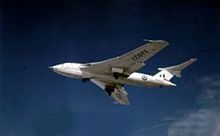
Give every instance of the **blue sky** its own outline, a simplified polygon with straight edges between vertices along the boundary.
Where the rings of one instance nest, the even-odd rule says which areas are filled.
[[[206,1],[196,2],[181,2],[163,1],[145,2],[141,0],[128,0],[100,1],[96,0],[86,1],[39,1],[13,0],[2,3],[0,58],[0,70],[1,75],[0,82],[0,136],[85,136],[89,135],[100,136],[149,136],[173,136],[178,135],[189,136],[218,136],[220,132],[220,103],[219,98],[220,78],[219,71],[220,67],[219,60],[220,11],[217,6]],[[129,94],[130,106],[124,106],[113,104],[111,99],[99,88],[90,82],[84,84],[80,81],[60,76],[51,71],[48,66],[64,62],[87,62],[103,60],[122,54],[139,46],[145,42],[141,39],[160,39],[170,41],[170,46],[163,50],[147,62],[145,67],[139,71],[153,75],[158,72],[157,68],[179,63],[193,57],[197,57],[198,61],[183,72],[183,78],[173,80],[178,86],[173,88],[148,88],[129,86],[125,86]]]

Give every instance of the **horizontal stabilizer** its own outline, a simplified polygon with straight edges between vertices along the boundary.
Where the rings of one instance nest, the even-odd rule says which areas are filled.
[[[198,59],[195,58],[191,58],[191,59],[180,64],[168,67],[163,68],[159,68],[157,69],[161,71],[159,72],[154,76],[156,77],[163,78],[167,80],[169,80],[174,76],[179,77],[180,79],[181,75],[181,71],[193,63]]]
[[[181,71],[193,63],[198,59],[195,58],[191,58],[191,59],[180,64],[173,66],[162,68],[158,68],[158,70],[165,70],[171,73],[171,74],[176,76],[177,77],[181,77]]]

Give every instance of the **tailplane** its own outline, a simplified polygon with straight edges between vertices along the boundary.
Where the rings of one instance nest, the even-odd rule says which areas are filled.
[[[180,79],[181,75],[181,71],[193,63],[198,59],[195,58],[191,58],[191,59],[180,64],[168,67],[163,68],[159,68],[157,69],[161,71],[159,72],[158,73],[154,75],[154,77],[161,78],[168,80],[170,80],[174,77],[173,76],[179,77]]]

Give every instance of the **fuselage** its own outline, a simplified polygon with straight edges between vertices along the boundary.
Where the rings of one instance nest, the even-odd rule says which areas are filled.
[[[81,68],[86,67],[86,65],[78,63],[62,63],[64,64],[60,64],[50,67],[53,71],[61,75],[72,78],[81,79],[85,79],[83,78],[90,79],[99,79],[103,81],[109,82],[113,82],[117,83],[124,84],[139,86],[146,86],[150,87],[150,86],[154,87],[159,86],[157,87],[168,86],[174,86],[176,85],[167,80],[159,78],[156,78],[153,76],[146,74],[135,72],[131,74],[127,77],[120,77],[116,79],[112,74],[113,73],[97,73],[89,72],[81,70]]]

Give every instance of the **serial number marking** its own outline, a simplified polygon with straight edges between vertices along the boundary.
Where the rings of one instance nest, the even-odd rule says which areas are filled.
[[[144,50],[138,53],[132,57],[130,58],[134,61],[135,61],[143,57],[148,54],[148,51]]]

